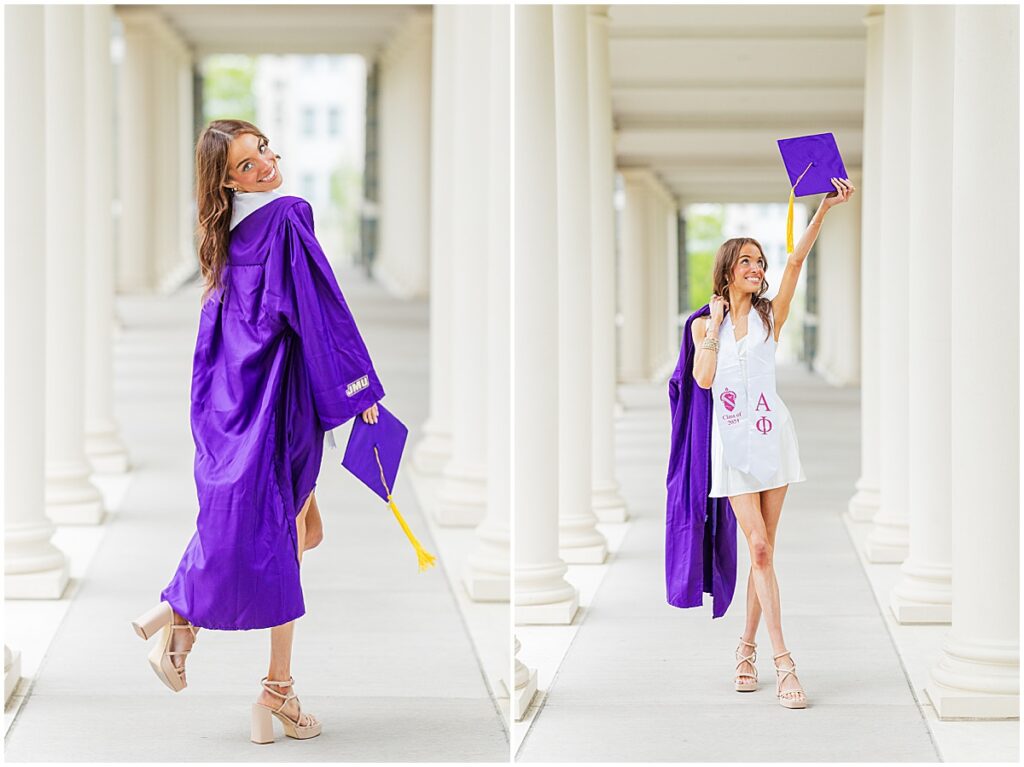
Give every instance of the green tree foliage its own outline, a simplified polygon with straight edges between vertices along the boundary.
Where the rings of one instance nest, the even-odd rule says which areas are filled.
[[[723,222],[724,214],[722,205],[695,205],[688,208],[686,215],[686,231],[687,267],[689,294],[689,308],[694,310],[704,305],[707,301],[712,289],[712,280],[711,275],[715,253],[724,240],[723,231]]]
[[[359,217],[362,194],[362,174],[359,169],[347,164],[342,164],[330,174],[330,193],[332,205],[340,213],[344,252],[351,257],[358,251],[359,241]]]
[[[203,62],[203,113],[204,123],[216,119],[240,119],[256,123],[256,106],[253,84],[256,68],[256,57],[234,54],[208,56]]]

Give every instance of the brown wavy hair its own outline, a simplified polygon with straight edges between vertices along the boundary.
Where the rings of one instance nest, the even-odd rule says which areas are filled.
[[[739,257],[740,251],[744,245],[754,245],[760,253],[763,264],[763,270],[766,274],[768,264],[762,248],[759,242],[752,238],[746,237],[741,237],[728,240],[721,245],[716,254],[713,269],[713,288],[714,294],[723,297],[729,304],[729,294],[728,287],[732,270]],[[752,296],[752,306],[759,314],[763,324],[769,334],[773,332],[770,301],[764,296],[770,286],[764,277],[757,293]],[[730,304],[729,310],[733,311]]]
[[[232,140],[240,134],[249,133],[268,143],[269,139],[253,124],[243,120],[212,120],[201,133],[196,144],[195,167],[199,245],[198,254],[201,273],[204,281],[204,290],[201,300],[203,305],[211,293],[222,288],[221,275],[227,260],[233,194],[224,186],[228,181],[228,148]]]

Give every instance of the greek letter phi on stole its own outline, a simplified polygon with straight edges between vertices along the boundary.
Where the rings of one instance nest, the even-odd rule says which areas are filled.
[[[714,414],[723,446],[726,462],[735,469],[752,475],[762,482],[767,482],[777,473],[780,461],[779,432],[788,414],[777,398],[775,381],[775,362],[776,342],[772,333],[767,333],[758,311],[751,309],[748,316],[748,326],[745,376],[730,314],[726,313],[719,335],[719,350],[716,374],[712,385]]]

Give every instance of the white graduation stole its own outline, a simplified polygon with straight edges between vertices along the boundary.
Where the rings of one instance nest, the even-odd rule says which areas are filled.
[[[780,460],[780,429],[789,414],[777,397],[775,381],[775,359],[776,343],[772,332],[765,338],[766,330],[757,311],[751,308],[748,318],[748,327],[746,361],[747,373],[744,379],[731,317],[728,312],[720,328],[717,369],[712,387],[714,410],[726,460],[729,465],[764,482],[770,480],[778,471]]]

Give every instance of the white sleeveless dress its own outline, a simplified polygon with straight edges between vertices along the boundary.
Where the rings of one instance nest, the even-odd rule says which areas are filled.
[[[711,460],[712,468],[712,478],[709,498],[733,496],[776,488],[806,480],[799,457],[799,449],[795,426],[787,408],[785,421],[782,425],[779,437],[779,464],[775,475],[767,481],[763,481],[728,464],[717,418],[712,418]],[[735,345],[745,383],[747,380],[747,352],[751,337],[756,333],[760,336],[765,335],[761,322],[753,323],[748,320],[748,333]],[[724,323],[721,327],[723,332],[734,333],[732,322]],[[774,343],[774,338],[765,339],[755,338],[754,343]],[[784,403],[778,398],[778,403],[785,407]]]

